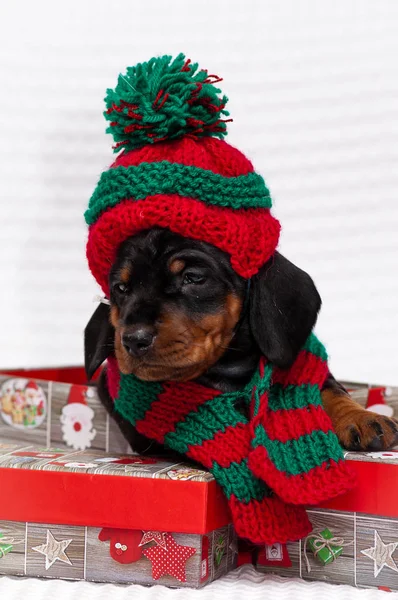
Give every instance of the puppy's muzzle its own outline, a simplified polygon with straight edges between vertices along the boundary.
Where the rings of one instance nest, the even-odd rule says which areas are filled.
[[[137,358],[141,357],[147,353],[153,345],[156,337],[156,333],[153,327],[144,325],[140,325],[131,331],[130,327],[128,332],[123,333],[122,338],[122,344],[129,354]]]

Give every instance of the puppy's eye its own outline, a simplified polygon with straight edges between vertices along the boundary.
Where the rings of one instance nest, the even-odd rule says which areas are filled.
[[[127,285],[123,283],[118,283],[114,285],[114,290],[119,293],[124,294],[127,292]]]
[[[204,283],[206,281],[206,277],[202,275],[195,273],[191,273],[189,272],[184,275],[183,283],[184,285],[195,284],[195,285]]]

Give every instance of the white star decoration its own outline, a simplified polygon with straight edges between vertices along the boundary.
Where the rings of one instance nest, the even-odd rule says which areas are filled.
[[[71,539],[61,541],[57,541],[49,530],[47,530],[47,543],[33,548],[31,549],[42,554],[46,557],[46,562],[45,567],[47,571],[53,564],[57,560],[72,565],[71,561],[65,552],[66,549],[73,540]]]
[[[380,537],[376,529],[374,532],[374,546],[361,551],[361,553],[370,558],[374,561],[374,577],[377,577],[384,566],[394,571],[398,572],[398,568],[392,556],[398,545],[398,542],[385,544]]]

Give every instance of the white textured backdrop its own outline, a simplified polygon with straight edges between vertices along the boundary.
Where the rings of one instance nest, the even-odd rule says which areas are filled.
[[[82,363],[82,330],[93,308],[92,297],[97,291],[85,264],[83,211],[101,172],[112,160],[110,136],[104,136],[103,99],[106,87],[114,85],[118,72],[128,65],[158,54],[183,52],[203,66],[224,77],[223,90],[229,97],[233,119],[228,140],[250,156],[272,190],[276,212],[284,228],[281,251],[313,276],[325,301],[317,330],[330,351],[332,370],[340,378],[398,384],[398,211],[397,200],[398,176],[398,3],[393,1],[259,1],[115,0],[23,1],[0,4],[0,183],[1,367],[71,364]]]

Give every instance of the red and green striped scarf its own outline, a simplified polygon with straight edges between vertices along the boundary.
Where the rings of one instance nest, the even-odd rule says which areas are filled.
[[[108,388],[115,402],[115,409],[142,434],[200,463],[211,472],[227,496],[237,534],[257,544],[293,541],[305,536],[312,530],[304,506],[316,504],[346,491],[352,487],[352,476],[343,459],[343,453],[328,416],[322,407],[321,388],[328,374],[327,357],[324,347],[312,333],[291,368],[285,370],[275,367],[263,357],[251,381],[239,392],[223,393],[196,383],[144,382],[131,375],[120,374],[115,359],[110,359],[108,366]],[[237,408],[243,401],[248,408],[249,418]]]

